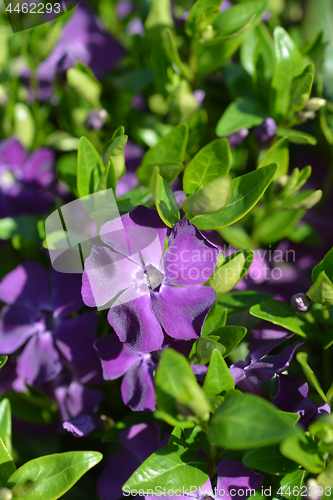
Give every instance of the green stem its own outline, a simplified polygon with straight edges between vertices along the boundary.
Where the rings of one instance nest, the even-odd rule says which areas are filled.
[[[217,452],[217,448],[216,444],[212,443],[210,445],[209,470],[209,475],[211,479],[215,474],[216,472],[216,466]]]

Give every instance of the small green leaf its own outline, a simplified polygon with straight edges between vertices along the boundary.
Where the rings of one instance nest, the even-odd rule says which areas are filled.
[[[314,66],[311,64],[306,67],[301,75],[295,78],[292,83],[291,94],[291,106],[294,111],[298,111],[304,108],[310,97],[312,88],[313,80],[313,76]]]
[[[246,215],[260,199],[273,179],[277,167],[274,165],[268,165],[262,168],[241,176],[234,178],[231,183],[231,197],[227,206],[222,210],[214,214],[206,215],[199,215],[192,218],[191,222],[196,225],[199,229],[215,229],[231,225]]]
[[[125,172],[125,159],[124,152],[128,137],[127,135],[124,135],[124,127],[119,127],[114,133],[112,138],[105,146],[103,155],[105,162],[108,162],[109,158],[111,158],[117,178],[119,179]]]
[[[208,477],[207,463],[196,452],[188,450],[184,447],[171,444],[159,449],[147,458],[132,475],[127,481],[122,488],[124,492],[129,492],[134,489],[142,489],[145,491],[162,486],[167,490],[172,489],[174,490],[193,487],[199,488],[207,481]]]
[[[197,190],[186,199],[183,201],[182,208],[186,213],[195,214],[210,214],[222,210],[229,202],[231,194],[231,178],[227,176],[225,177],[219,177],[215,179],[201,189]]]
[[[28,106],[22,103],[15,103],[13,112],[14,124],[14,135],[16,135],[24,146],[29,149],[32,147],[35,136],[35,123],[31,112]]]
[[[151,177],[150,186],[154,201],[159,214],[164,223],[169,227],[173,227],[180,219],[180,215],[177,202],[173,193],[171,189],[165,180],[159,174],[159,167],[156,166]]]
[[[10,454],[11,452],[12,425],[11,412],[9,399],[5,398],[0,402],[0,437],[8,450]]]
[[[207,336],[203,336],[198,339],[196,343],[196,351],[197,357],[199,362],[202,366],[206,364],[210,361],[213,350],[218,350],[223,356],[227,349],[221,344],[215,341],[219,339],[213,336],[209,335]]]
[[[326,254],[322,260],[318,265],[313,268],[311,277],[313,282],[315,282],[321,272],[324,271],[331,281],[333,280],[333,246]]]
[[[250,310],[250,314],[261,319],[283,327],[290,331],[294,332],[303,337],[308,338],[313,338],[319,334],[319,330],[315,323],[309,323],[292,309],[288,303],[276,300],[269,300],[252,306]]]
[[[157,409],[160,411],[166,421],[172,425],[183,427],[193,427],[197,416],[204,420],[208,420],[210,409],[208,402],[192,371],[186,358],[182,355],[172,349],[167,349],[162,355],[156,372],[155,381],[155,385]]]
[[[301,365],[304,373],[309,383],[315,388],[317,392],[323,400],[327,403],[329,402],[315,374],[308,364],[308,354],[304,352],[298,352],[296,356],[297,360]]]
[[[273,163],[277,163],[277,169],[274,178],[287,174],[289,166],[289,149],[288,138],[285,137],[279,140],[270,147],[261,160],[257,168],[261,168],[269,164]]]
[[[308,296],[313,302],[322,304],[324,306],[329,306],[333,305],[333,284],[331,280],[326,275],[325,271],[321,271],[318,275],[314,283],[310,288],[307,293]]]
[[[3,488],[7,482],[8,478],[15,472],[16,468],[15,464],[13,460],[2,439],[0,437],[0,488]]]
[[[288,137],[289,141],[290,142],[298,144],[305,144],[316,145],[317,143],[317,139],[313,136],[307,133],[300,130],[283,128],[284,127],[278,127],[276,134],[281,137]]]
[[[322,196],[322,190],[313,191],[315,190],[304,190],[293,196],[295,197],[285,199],[279,206],[281,208],[285,210],[299,210],[297,209],[307,210],[311,208],[315,205],[321,200]]]
[[[254,253],[252,250],[240,250],[226,258],[221,266],[217,267],[208,281],[208,285],[214,288],[217,295],[225,294],[234,288],[239,281],[246,275],[253,261]]]
[[[308,471],[317,474],[325,468],[325,463],[318,449],[318,444],[314,442],[311,438],[304,434],[300,437],[294,436],[283,441],[280,446],[280,450],[283,455],[291,460],[304,467]]]
[[[211,335],[214,336],[219,337],[219,342],[224,346],[226,350],[223,354],[224,357],[227,357],[237,346],[245,336],[247,331],[246,327],[238,326],[223,326],[211,332]]]
[[[248,451],[244,456],[242,460],[243,464],[249,468],[256,469],[262,472],[275,475],[284,475],[293,472],[300,467],[294,462],[283,456],[280,451],[278,445],[273,445],[271,446],[267,446]]]
[[[197,0],[191,8],[187,19],[185,25],[185,29],[186,33],[190,38],[201,32],[209,25],[213,23],[220,11],[220,0]]]
[[[302,486],[304,486],[305,482],[308,472],[302,469],[286,475],[281,479],[278,487],[276,492],[272,496],[274,500],[299,500],[299,494],[302,490]]]
[[[200,150],[189,163],[186,167],[183,179],[183,186],[186,196],[188,196],[200,188],[205,186],[217,178],[228,175],[231,164],[231,154],[229,141],[226,139],[216,139]]]
[[[0,369],[3,368],[3,367],[7,361],[8,360],[8,356],[2,355],[0,355]]]
[[[80,198],[97,192],[100,179],[105,169],[103,161],[101,157],[91,143],[84,136],[80,140],[78,154],[77,177],[77,189]]]
[[[304,214],[304,210],[300,209],[298,210],[294,210],[276,211],[269,215],[265,219],[256,231],[256,236],[260,242],[264,245],[272,244],[288,236],[295,226],[297,222],[301,219]]]
[[[66,78],[68,86],[72,89],[84,100],[89,103],[95,108],[101,108],[100,100],[102,85],[96,78],[92,72],[88,67],[84,67],[81,63],[77,63],[74,68],[67,69]]]
[[[249,310],[253,306],[262,302],[268,301],[273,298],[273,295],[267,294],[250,290],[245,291],[240,291],[232,292],[222,296],[218,297],[217,301],[217,305],[220,306],[225,307],[227,310],[228,317],[243,313],[244,312]]]
[[[182,61],[179,55],[175,40],[172,32],[168,27],[162,32],[163,40],[163,44],[170,61],[176,65],[185,78],[189,80],[193,80],[194,76],[191,71],[188,65],[183,62]]]
[[[173,21],[172,16],[171,5],[170,0],[151,0],[149,13],[146,20],[145,25],[146,30],[163,26],[173,26]]]
[[[9,478],[6,486],[12,489],[17,488],[29,482],[35,483],[36,485],[31,495],[25,495],[21,498],[32,498],[35,500],[55,500],[59,498],[69,490],[81,477],[85,473],[101,461],[102,457],[100,452],[75,451],[44,456],[30,461],[26,463],[14,472]]]
[[[239,98],[230,104],[220,119],[216,127],[216,135],[220,137],[227,136],[239,131],[244,128],[250,128],[261,124],[269,113],[262,107],[262,103],[246,98]]]
[[[290,423],[280,416],[280,412],[274,405],[259,397],[251,394],[243,394],[233,396],[224,401],[212,417],[208,437],[210,441],[220,447],[236,450],[246,449],[280,443],[284,439],[298,434],[298,430]]]
[[[215,396],[220,394],[221,392],[230,390],[235,388],[234,382],[228,367],[221,354],[218,349],[214,349],[212,353],[208,369],[203,386],[203,389],[207,396]]]
[[[219,305],[216,303],[211,309],[205,321],[202,331],[202,336],[207,336],[214,330],[221,326],[225,326],[227,318],[227,310],[222,307],[215,307]]]

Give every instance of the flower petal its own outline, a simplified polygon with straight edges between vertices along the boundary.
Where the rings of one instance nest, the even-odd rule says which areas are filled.
[[[101,500],[120,500],[123,496],[122,487],[124,484],[139,466],[140,462],[127,450],[122,449],[110,458],[107,462],[104,470],[98,479],[97,490],[99,496]]]
[[[204,284],[209,278],[216,267],[219,253],[218,248],[210,242],[202,234],[189,220],[185,219],[177,223],[173,228],[169,238],[168,247],[163,258],[165,276],[164,283],[171,285],[193,286]]]
[[[54,153],[51,149],[45,148],[40,148],[31,154],[26,161],[22,170],[22,179],[26,182],[30,182],[35,181],[39,184],[43,186],[48,186],[55,178],[54,167],[55,157]]]
[[[156,400],[153,375],[154,366],[149,364],[142,360],[133,365],[126,374],[122,382],[121,389],[122,397],[125,404],[130,407],[132,411],[154,411],[156,407]]]
[[[38,332],[40,328],[38,311],[31,310],[13,306],[4,306],[0,313],[0,354],[10,354],[16,351],[20,347],[33,335]]]
[[[154,313],[166,332],[171,337],[180,339],[195,338],[200,336],[203,324],[210,309],[213,305],[216,298],[215,291],[210,287],[206,287],[198,286],[189,288],[181,287],[175,287],[166,285],[162,285],[159,292],[151,294]]]
[[[238,461],[231,459],[225,459],[218,464],[217,473],[218,477],[217,482],[217,498],[223,500],[229,499],[232,500],[241,500],[248,497],[252,494],[250,490],[259,490],[263,480],[263,475],[255,472]],[[225,492],[223,496],[219,494],[220,490]]]
[[[123,429],[119,432],[119,439],[123,446],[127,448],[131,453],[140,463],[147,459],[151,454],[164,445],[164,444],[161,440],[160,429],[156,422],[150,421],[151,422],[137,424],[127,428]]]
[[[69,432],[70,432],[76,437],[81,437],[86,436],[95,430],[96,426],[94,417],[90,415],[85,415],[81,414],[74,418],[63,423],[63,428]]]
[[[64,317],[84,307],[84,305],[81,294],[81,283],[82,279],[80,274],[71,274],[58,272],[52,268],[51,271],[51,301],[55,317]]]
[[[118,378],[125,374],[130,368],[142,358],[141,354],[138,352],[133,350],[125,344],[120,341],[117,335],[111,334],[98,340],[94,344],[101,362],[103,371],[103,376],[105,380],[113,380]]]

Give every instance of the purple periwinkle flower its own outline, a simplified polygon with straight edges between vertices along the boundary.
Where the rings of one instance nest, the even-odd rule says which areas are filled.
[[[16,138],[14,137],[0,141],[0,218],[9,217],[24,214],[38,214],[48,211],[54,200],[54,195],[51,190],[55,178],[54,167],[54,154],[52,150],[45,148],[41,148],[35,151],[29,156],[24,148]]]
[[[82,295],[84,303],[90,307],[109,308],[108,321],[117,334],[120,340],[137,351],[148,352],[159,350],[164,342],[163,329],[170,337],[180,339],[191,339],[199,337],[205,319],[215,300],[215,291],[209,286],[202,287],[217,266],[218,248],[209,242],[191,222],[186,219],[179,222],[172,228],[169,238],[167,251],[163,254],[164,244],[167,233],[167,228],[159,217],[157,211],[139,206],[120,218],[108,222],[101,227],[100,236],[103,244],[94,246],[90,255],[86,260],[82,283]]]
[[[107,112],[104,108],[99,110],[91,110],[88,115],[85,123],[87,128],[93,130],[100,130],[103,126],[107,118]]]
[[[122,20],[127,18],[133,11],[135,6],[134,5],[132,1],[133,0],[119,0],[116,5],[116,15],[118,19]]]
[[[220,6],[220,12],[222,12],[228,9],[233,6],[232,2],[229,0],[223,0]]]
[[[247,128],[243,128],[243,129],[228,136],[227,137],[228,141],[229,139],[230,147],[233,148],[240,146],[248,135],[249,134],[249,130]]]
[[[200,89],[197,89],[193,91],[193,95],[195,98],[198,104],[199,108],[201,108],[206,95],[206,93],[204,90]]]
[[[55,379],[67,364],[76,364],[79,372],[86,372],[86,364],[92,370],[98,370],[98,359],[92,347],[95,337],[95,330],[98,318],[96,314],[89,312],[84,313],[79,316],[71,316],[75,312],[82,308],[83,304],[80,294],[80,276],[64,274],[52,270],[49,278],[46,269],[32,261],[26,261],[4,277],[0,284],[0,300],[6,304],[0,312],[0,354],[10,354],[26,344],[17,359],[17,386],[21,381],[22,391],[26,381],[31,385],[41,385]]]
[[[331,414],[330,405],[322,403],[318,405],[310,398],[308,396],[308,384],[301,378],[281,374],[276,376],[277,382],[277,390],[275,396],[272,401],[280,410],[289,412],[298,413],[300,416],[298,423],[300,425],[306,430],[309,424],[316,420],[320,415]]]
[[[76,437],[82,437],[86,436],[92,432],[96,430],[96,425],[94,417],[91,415],[85,415],[81,414],[74,418],[63,423],[63,428],[69,432],[70,432]]]
[[[311,310],[312,303],[309,297],[304,293],[297,293],[297,294],[292,295],[290,304],[292,309],[300,314],[304,314]]]
[[[255,135],[259,142],[264,145],[267,145],[271,139],[275,136],[277,130],[277,126],[275,120],[270,117],[266,119],[265,118],[264,122],[255,129]]]
[[[80,1],[69,21],[65,24],[59,39],[51,53],[38,67],[36,76],[39,83],[38,98],[41,100],[46,100],[51,96],[53,84],[57,78],[64,79],[68,69],[73,67],[76,62],[80,61],[86,64],[91,68],[98,79],[102,79],[105,74],[113,68],[124,52],[123,48],[100,24],[99,20],[87,5]],[[29,71],[25,71],[22,76],[25,80],[30,77]]]
[[[126,33],[128,36],[137,35],[141,37],[145,37],[145,31],[144,26],[141,19],[138,17],[134,17],[128,24],[126,28]]]

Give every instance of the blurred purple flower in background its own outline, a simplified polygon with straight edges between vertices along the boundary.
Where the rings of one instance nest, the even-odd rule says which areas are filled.
[[[248,135],[249,134],[249,130],[245,128],[244,128],[239,131],[232,134],[226,137],[229,141],[231,149],[232,148],[234,148],[240,146]]]
[[[134,17],[128,24],[126,28],[126,34],[130,36],[135,35],[137,35],[143,37],[145,36],[145,31],[144,26],[141,19],[138,17]]]
[[[144,149],[140,146],[133,142],[129,141],[126,144],[124,154],[125,154],[126,170],[125,174],[118,180],[117,185],[116,192],[116,196],[119,197],[125,194],[131,190],[139,184],[138,180],[135,172],[141,162],[142,158],[144,154]]]
[[[41,148],[35,151],[29,156],[24,148],[15,137],[0,141],[0,218],[9,217],[24,214],[38,214],[48,211],[54,200],[54,194],[51,190],[53,184],[55,180],[54,165],[55,158],[52,150],[45,148]]]
[[[71,18],[64,26],[58,41],[51,53],[37,68],[36,76],[39,86],[37,98],[43,101],[48,99],[51,95],[53,91],[53,85],[57,78],[64,80],[68,69],[74,67],[76,62],[81,61],[90,67],[98,79],[102,79],[104,75],[114,67],[119,59],[124,53],[124,48],[102,27],[98,18],[87,5],[80,1]],[[29,81],[31,76],[30,70],[26,69],[22,75],[23,81],[30,87]],[[30,89],[30,100],[34,99],[33,91]]]
[[[122,20],[127,18],[133,11],[135,7],[134,3],[130,0],[121,0],[117,2],[116,7],[116,15],[118,19]]]
[[[203,323],[216,298],[214,290],[209,286],[202,287],[217,266],[218,249],[205,238],[196,227],[187,220],[180,221],[173,228],[169,237],[167,249],[163,257],[163,250],[167,229],[156,211],[139,205],[129,213],[102,226],[100,236],[104,244],[94,246],[90,255],[86,260],[82,283],[82,296],[85,304],[91,307],[110,308],[108,315],[109,324],[113,327],[121,341],[138,351],[149,352],[160,349],[164,339],[162,327],[171,338],[185,339],[196,338],[200,336]]]
[[[107,112],[104,108],[99,110],[91,110],[88,115],[85,123],[87,128],[89,129],[96,130],[100,130],[103,126],[107,118]]]
[[[277,130],[277,126],[275,121],[273,118],[269,117],[270,118],[265,119],[263,123],[257,127],[255,129],[255,135],[259,142],[260,143],[264,145],[267,145],[271,139],[275,136]]]

